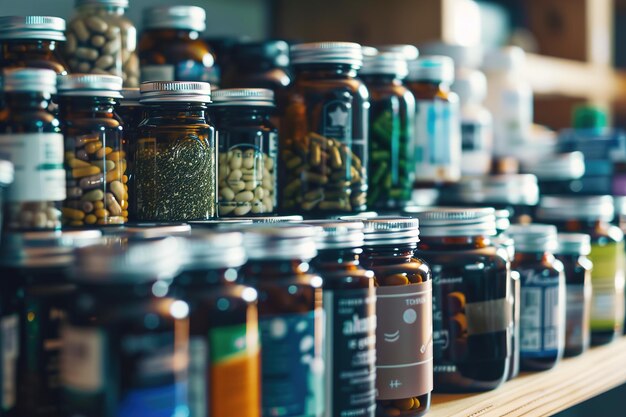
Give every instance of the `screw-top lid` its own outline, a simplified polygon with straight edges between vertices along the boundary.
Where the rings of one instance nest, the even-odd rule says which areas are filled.
[[[376,48],[380,53],[389,52],[398,53],[402,55],[406,61],[412,61],[417,59],[419,55],[418,48],[413,45],[405,44],[391,44],[389,45],[384,45],[376,46]]]
[[[12,183],[14,179],[14,165],[9,161],[0,159],[0,186],[6,187]]]
[[[502,175],[475,177],[467,177],[462,179],[456,185],[446,189],[442,196],[442,200],[453,203],[481,204],[504,204],[533,206],[537,204],[539,199],[539,190],[536,176],[529,174],[510,174],[506,175]]]
[[[433,56],[423,56],[413,61],[409,62],[409,72],[408,79],[411,81],[426,81],[451,84],[454,80],[454,61],[449,57],[437,55]]]
[[[487,51],[484,57],[483,64],[483,69],[486,71],[512,71],[522,69],[526,62],[526,56],[524,50],[515,46],[506,46],[508,47],[498,48]]]
[[[408,67],[407,62],[403,55],[393,52],[377,52],[372,55],[364,53],[364,57],[363,66],[358,74],[365,75],[371,74],[380,75],[391,75],[403,80],[408,74]]]
[[[76,0],[76,5],[77,7],[85,5],[96,5],[116,7],[128,8],[129,4],[129,0]]]
[[[363,221],[364,227],[365,246],[393,245],[394,244],[413,244],[419,242],[419,236],[420,232],[419,225],[419,220],[411,217],[393,216],[381,216],[374,218],[370,218],[354,219]]]
[[[274,107],[274,93],[272,90],[259,88],[235,88],[233,89],[222,89],[214,91],[212,97],[214,106],[231,106]]]
[[[57,80],[58,84],[58,92],[59,96],[86,96],[122,98],[121,91],[123,81],[121,77],[112,75],[88,74],[70,74],[58,76]]]
[[[568,180],[581,178],[585,172],[585,158],[582,152],[577,151],[573,152],[557,154],[536,160],[530,160],[523,163],[524,170],[535,175],[540,180]]]
[[[573,120],[572,124],[574,128],[581,129],[599,129],[608,127],[607,116],[607,111],[604,107],[588,104],[584,104],[575,107],[573,113]]]
[[[269,40],[265,41],[244,41],[237,44],[233,47],[233,60],[239,65],[243,66],[266,67],[287,68],[289,65],[289,44],[282,40]],[[218,60],[220,55],[218,50]]]
[[[430,208],[419,211],[412,212],[412,216],[420,220],[420,233],[424,236],[440,237],[457,236],[496,236],[496,225],[495,210],[492,208],[447,208]]]
[[[0,19],[0,39],[26,39],[43,40],[66,41],[64,33],[66,27],[66,23],[64,19],[58,17],[44,16],[2,16]]]
[[[315,241],[316,236],[320,232],[319,228],[305,225],[297,225],[285,223],[283,224],[259,224],[248,226],[244,226],[241,230],[244,234],[244,245],[247,255],[250,260],[281,260],[298,259],[309,260],[313,258],[317,255],[317,251]]]
[[[538,224],[531,224],[527,225],[511,225],[506,233],[514,240],[516,252],[534,253],[553,252],[557,249],[557,229],[554,225]]]
[[[505,209],[498,210],[494,211],[496,223],[496,230],[499,234],[505,232],[509,228],[511,224],[510,220],[511,212]]]
[[[160,5],[162,6],[155,6],[144,9],[143,16],[143,24],[145,29],[170,29],[168,28],[191,30],[201,32],[205,30],[206,26],[206,13],[203,8],[195,6],[176,5],[170,6]]]
[[[182,269],[205,269],[235,268],[241,266],[246,262],[246,257],[243,245],[243,235],[239,232],[214,232],[203,230],[205,231],[196,231],[185,238],[187,243],[185,261]]]
[[[596,221],[599,220],[609,222],[613,220],[615,212],[613,198],[610,196],[606,195],[604,196],[546,196],[542,197],[536,214],[537,218],[543,220],[554,220],[565,221],[569,219],[588,220]]]
[[[118,228],[106,228],[102,230],[105,235],[117,236],[127,238],[146,239],[151,238],[173,236],[186,236],[191,234],[191,225],[184,223],[127,223],[126,225]]]
[[[3,75],[2,89],[6,92],[39,92],[53,94],[57,92],[57,75],[53,70],[36,68],[17,68],[4,70]]]
[[[432,42],[420,46],[421,52],[426,55],[440,55],[452,58],[456,67],[459,68],[475,69],[479,68],[482,62],[482,50],[480,46],[476,45],[471,46],[441,42]]]
[[[316,239],[316,242],[318,250],[360,248],[364,245],[364,226],[363,222],[354,220],[353,221],[331,220],[307,220],[302,224],[319,227],[320,231]]]
[[[140,88],[123,88],[121,91],[122,99],[119,106],[138,106],[140,99]]]
[[[144,82],[140,85],[141,103],[164,102],[190,102],[211,103],[211,88],[209,83],[203,82],[177,81],[152,81],[150,82]]]
[[[558,244],[555,254],[574,255],[581,255],[585,256],[591,254],[591,240],[589,235],[577,233],[558,233]]]
[[[456,70],[456,78],[450,89],[457,94],[462,104],[467,103],[481,103],[485,99],[487,92],[487,80],[485,75],[481,71],[464,68]]]
[[[305,64],[344,64],[351,65],[356,68],[360,68],[363,63],[363,57],[361,47],[358,43],[346,42],[320,42],[316,43],[304,43],[295,45],[290,48],[291,61],[292,65]]]

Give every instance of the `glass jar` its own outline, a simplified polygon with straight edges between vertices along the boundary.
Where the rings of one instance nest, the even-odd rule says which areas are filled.
[[[294,45],[291,49],[291,57],[296,79],[290,88],[280,129],[281,141],[280,205],[283,212],[296,212],[310,216],[365,211],[367,196],[368,91],[364,84],[356,78],[357,70],[362,64],[361,46],[355,43],[339,42],[323,42]]]
[[[324,386],[326,394],[327,416],[374,416],[376,405],[376,299],[374,274],[361,266],[359,257],[362,252],[363,238],[363,223],[359,221],[319,220],[312,220],[304,223],[323,229],[317,238],[318,256],[312,260],[311,264],[324,280],[323,295],[326,334],[325,345],[325,357],[326,377]]]
[[[414,133],[415,117],[415,100],[411,92],[403,85],[402,81],[408,73],[407,63],[402,55],[395,53],[378,53],[374,56],[365,56],[364,65],[359,75],[369,90],[371,106],[369,116],[369,181],[367,205],[369,209],[385,210],[401,208],[410,203],[413,186],[415,165]]]
[[[614,217],[614,208],[612,196],[547,196],[542,198],[536,214],[538,219],[556,225],[560,232],[589,234],[591,238],[591,251],[589,258],[593,264],[591,276],[592,291],[590,321],[592,345],[608,343],[614,340],[617,336],[622,334],[624,323],[624,274],[623,255],[624,249],[623,234],[619,228],[610,224]]]
[[[550,369],[558,363],[563,355],[565,342],[566,314],[566,288],[563,264],[552,255],[557,247],[557,230],[553,225],[531,224],[529,225],[514,225],[509,228],[509,233],[514,240],[516,252],[512,267],[519,272],[521,279],[520,320],[520,363],[522,370],[533,371]]]
[[[155,6],[145,9],[143,15],[143,25],[144,29],[139,42],[139,54],[141,65],[141,81],[191,81],[214,82],[218,80],[219,75],[214,70],[214,57],[205,41],[200,38],[200,32],[204,31],[206,26],[206,14],[204,8],[193,6],[175,5],[171,6]]]
[[[0,69],[17,68],[40,68],[49,69],[60,75],[67,74],[67,67],[59,52],[59,45],[66,40],[64,33],[65,29],[65,20],[57,17],[43,16],[1,16],[0,21]]]
[[[187,375],[189,340],[189,305],[168,295],[169,284],[179,270],[183,253],[178,239],[170,237],[105,245],[93,245],[76,251],[76,262],[70,277],[77,286],[77,290],[69,305],[66,321],[62,329],[61,375],[63,415],[72,416],[109,417],[140,415],[180,416],[189,414],[187,402]]]
[[[5,72],[3,89],[7,106],[0,114],[0,153],[12,162],[15,168],[14,183],[8,188],[5,204],[5,231],[42,230],[54,230],[61,228],[61,217],[60,204],[66,198],[65,185],[65,171],[63,167],[63,138],[59,128],[59,122],[49,109],[52,94],[56,93],[56,73],[48,69],[27,69],[11,69]]]
[[[67,39],[63,51],[71,72],[99,74],[108,74],[122,77],[124,87],[138,87],[139,81],[139,62],[136,51],[137,45],[137,32],[135,26],[124,14],[128,6],[128,0],[76,0],[76,13],[68,26]]]
[[[566,282],[566,323],[565,356],[574,356],[582,354],[590,347],[590,315],[592,290],[591,285],[591,273],[593,266],[588,257],[591,251],[590,236],[585,234],[569,233],[560,233],[558,237],[558,247],[555,252],[557,259],[563,263]]]
[[[126,172],[128,180],[126,184],[129,189],[134,189],[134,162],[132,158],[134,157],[136,144],[138,139],[137,134],[137,128],[145,116],[143,107],[140,104],[140,93],[139,88],[126,88],[121,90],[122,98],[119,105],[116,109],[116,112],[122,121],[124,129],[124,134],[122,140],[122,145],[123,149],[126,154],[127,172]],[[131,221],[135,219],[135,215],[134,211],[136,207],[135,195],[130,194],[128,204],[128,216]]]
[[[365,226],[365,240],[362,261],[363,268],[374,270],[377,288],[376,371],[377,404],[376,415],[380,417],[397,416],[422,416],[429,411],[433,386],[433,365],[432,288],[431,271],[428,265],[414,255],[419,237],[419,221],[406,217],[381,217],[372,219],[363,219]]]
[[[142,83],[140,103],[145,107],[145,118],[138,127],[138,138],[134,156],[135,168],[136,217],[138,221],[163,221],[168,222],[207,219],[217,217],[217,159],[216,136],[214,127],[208,123],[206,114],[207,104],[211,102],[211,91],[209,83],[173,81]]]
[[[313,227],[292,225],[257,225],[244,229],[244,245],[249,259],[242,270],[243,282],[258,290],[258,303],[261,350],[261,413],[263,417],[282,416],[320,417],[326,415],[324,396],[324,371],[325,365],[322,354],[325,345],[324,318],[322,307],[322,278],[313,271],[309,262],[317,255],[314,238],[319,229]]]
[[[498,246],[491,240],[496,234],[495,214],[493,208],[473,209],[436,208],[414,214],[420,221],[421,240],[418,244],[416,254],[427,262],[433,272],[434,381],[435,389],[444,392],[469,392],[490,390],[498,387],[506,380],[512,351],[511,347],[513,332],[511,296],[510,264],[506,250]]]
[[[409,73],[406,84],[415,97],[416,101],[415,134],[416,157],[415,174],[416,182],[420,188],[456,182],[461,178],[461,154],[462,150],[459,111],[459,100],[457,95],[450,91],[450,86],[454,79],[454,64],[451,58],[442,56],[428,56],[410,62]]]
[[[189,380],[189,405],[192,416],[230,417],[235,409],[238,417],[260,417],[260,352],[258,328],[257,294],[254,289],[238,284],[241,279],[238,270],[245,262],[242,234],[237,232],[216,233],[204,231],[187,236],[187,254],[182,271],[174,280],[175,294],[189,304],[190,345]]]
[[[58,417],[60,404],[59,369],[59,359],[61,344],[60,326],[66,315],[68,306],[75,294],[75,286],[67,280],[67,272],[73,261],[72,251],[74,247],[91,244],[97,241],[101,235],[99,231],[80,231],[68,232],[39,232],[7,233],[4,238],[0,261],[1,290],[0,303],[1,328],[0,333],[3,349],[3,393],[0,400],[3,415],[12,415],[42,417]]]
[[[270,115],[274,108],[274,96],[272,90],[262,89],[225,89],[215,91],[213,95],[214,104],[211,106],[219,133],[219,164],[218,171],[219,213],[221,217],[252,215],[257,214],[263,215],[272,214],[275,210],[276,205],[277,177],[276,173],[278,140],[276,127],[270,123]]]
[[[116,76],[72,74],[59,78],[59,107],[65,146],[65,161],[67,184],[67,198],[63,204],[63,225],[69,227],[93,227],[93,225],[117,225],[125,223],[128,219],[128,182],[126,155],[122,145],[123,129],[121,120],[114,110],[121,97],[122,78]]]

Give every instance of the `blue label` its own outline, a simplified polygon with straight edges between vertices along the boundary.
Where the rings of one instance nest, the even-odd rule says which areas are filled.
[[[141,389],[137,389],[127,392],[119,407],[118,417],[135,417],[139,416],[146,417],[172,417],[177,415],[176,411],[177,407],[178,394],[181,389],[175,384],[172,385]]]
[[[286,417],[291,416],[317,416],[322,414],[323,408],[323,385],[324,365],[321,353],[321,344],[316,345],[315,334],[316,321],[321,320],[322,316],[312,311],[308,313],[274,316],[262,319],[259,324],[260,329],[262,352],[261,356],[262,364],[262,413],[263,417],[276,416]]]

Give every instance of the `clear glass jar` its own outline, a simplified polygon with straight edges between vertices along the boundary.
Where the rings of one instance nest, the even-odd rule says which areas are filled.
[[[134,189],[134,162],[135,148],[138,140],[137,133],[138,126],[143,120],[145,116],[145,112],[139,101],[140,99],[140,93],[139,88],[126,88],[121,90],[122,98],[120,105],[116,108],[116,112],[122,121],[124,129],[124,134],[122,140],[122,147],[126,155],[127,171],[126,173],[128,180],[126,184],[129,189]],[[136,207],[135,195],[130,194],[128,204],[128,217],[131,221],[135,219],[135,214],[133,211]]]
[[[204,31],[205,27],[206,12],[203,8],[195,6],[172,5],[174,6],[156,6],[145,9],[143,15],[143,23],[144,29],[139,42],[139,54],[141,65],[141,81],[192,81],[215,82],[219,77],[214,68],[215,59],[208,46],[200,37],[200,32]]]
[[[498,246],[491,240],[496,234],[495,214],[493,208],[471,209],[437,208],[414,214],[420,221],[420,241],[415,255],[425,260],[433,272],[434,381],[435,389],[442,392],[470,392],[491,390],[501,385],[507,378],[512,352],[513,322],[513,311],[511,300],[510,262],[506,250]]]
[[[622,334],[624,325],[624,272],[623,257],[624,247],[623,232],[617,227],[610,224],[614,217],[614,208],[612,196],[546,196],[541,199],[536,215],[539,220],[556,225],[560,232],[589,234],[591,238],[591,250],[589,257],[593,264],[591,279],[592,291],[590,321],[591,329],[591,345],[609,343]]]
[[[278,136],[276,127],[270,123],[270,116],[274,108],[274,96],[272,90],[262,89],[224,89],[215,91],[213,95],[212,115],[219,132],[219,163],[218,170],[219,212],[220,217],[274,214],[276,206],[277,179],[276,170],[277,166]]]
[[[402,81],[408,74],[407,62],[402,55],[395,53],[378,53],[372,56],[365,56],[364,65],[359,74],[369,91],[371,108],[369,114],[369,181],[367,205],[369,209],[385,210],[402,208],[410,202],[413,187],[415,164],[414,128],[415,124],[415,100],[413,94],[404,86]]]
[[[322,307],[322,278],[312,270],[310,262],[317,254],[314,238],[319,229],[308,226],[285,225],[261,225],[244,229],[244,244],[249,260],[242,269],[243,283],[257,289],[261,346],[261,415],[265,417],[278,416],[293,417],[298,416],[317,417],[326,416],[324,380],[325,366],[322,354],[325,345],[324,318]]]
[[[136,220],[146,222],[202,220],[217,217],[217,149],[215,128],[207,122],[207,103],[211,103],[211,92],[209,83],[173,81],[142,83],[140,103],[145,106],[146,116],[138,128],[138,138],[134,156],[135,172],[134,191],[136,195]]]
[[[304,223],[322,228],[317,238],[318,255],[312,260],[311,264],[324,280],[323,294],[323,303],[326,323],[325,356],[326,377],[324,386],[327,394],[326,402],[329,406],[327,416],[374,416],[376,405],[376,298],[374,273],[365,269],[360,263],[363,241],[363,223],[359,221],[313,220]]]
[[[108,74],[122,77],[124,87],[138,87],[139,81],[139,61],[137,55],[137,32],[135,26],[124,14],[128,6],[128,0],[76,0],[76,13],[68,26],[67,33],[67,39],[63,51],[71,72],[79,73]]]
[[[4,73],[3,91],[7,106],[0,114],[0,154],[5,155],[13,164],[15,168],[14,183],[8,188],[5,204],[5,230],[10,231],[39,230],[53,230],[61,228],[61,217],[60,204],[66,198],[65,184],[65,171],[63,167],[63,137],[60,130],[58,120],[50,109],[52,94],[56,93],[56,73],[48,69],[27,69],[11,69]]]
[[[189,357],[189,307],[187,303],[169,296],[169,285],[180,269],[183,254],[179,239],[169,237],[85,247],[76,251],[76,261],[71,273],[71,281],[77,285],[76,293],[68,305],[67,319],[62,329],[61,375],[63,415],[73,416],[108,417],[127,415],[149,415],[176,416],[189,415],[187,392],[188,379],[187,372]]]
[[[557,259],[563,263],[566,282],[566,323],[565,356],[574,356],[582,354],[590,347],[590,317],[592,288],[591,283],[591,273],[593,266],[588,257],[591,251],[590,235],[573,233],[559,233],[558,238],[558,247],[555,252]]]
[[[368,92],[364,84],[356,78],[357,70],[362,64],[361,46],[355,43],[337,42],[323,42],[294,45],[290,50],[295,79],[290,88],[280,128],[281,142],[280,174],[281,184],[280,207],[282,211],[310,216],[365,211],[367,196]]]
[[[238,284],[242,279],[238,271],[245,261],[242,233],[226,232],[218,233],[204,231],[187,236],[187,254],[182,271],[174,280],[174,294],[189,304],[190,346],[189,379],[189,403],[191,415],[196,416],[208,415],[218,417],[230,417],[235,409],[238,417],[260,417],[260,353],[257,302],[257,294],[254,289]]]
[[[65,20],[57,17],[43,16],[1,16],[0,21],[0,69],[17,68],[38,68],[49,69],[60,75],[67,74],[67,66],[59,52],[59,45],[66,40],[64,33],[65,29]]]
[[[75,294],[76,287],[67,278],[67,272],[74,259],[72,253],[72,248],[97,242],[102,234],[97,231],[7,233],[4,238],[3,247],[0,257],[1,294],[0,303],[1,326],[0,335],[5,351],[3,366],[3,394],[0,399],[3,415],[11,415],[42,417],[57,417],[60,413],[59,360],[61,344],[60,326],[67,313],[68,307]]]
[[[67,178],[67,197],[63,204],[63,224],[67,227],[94,227],[94,225],[120,225],[128,220],[128,182],[126,155],[122,144],[123,130],[122,121],[114,111],[121,97],[122,78],[116,76],[106,75],[87,75],[73,74],[59,78],[59,107],[65,146],[65,163]]]
[[[519,272],[521,279],[520,320],[520,364],[522,370],[537,371],[549,369],[555,366],[563,357],[565,341],[566,317],[566,288],[563,264],[553,254],[557,247],[557,230],[553,225],[531,224],[529,225],[514,225],[509,228],[509,233],[515,241],[516,254],[511,267]]]
[[[395,416],[422,416],[429,411],[433,386],[433,360],[432,287],[431,270],[426,263],[415,256],[415,251],[419,237],[419,221],[406,217],[382,217],[363,220],[365,227],[365,239],[362,266],[375,272],[377,290],[376,371],[377,404],[376,415],[380,417]],[[395,343],[401,339],[401,344]]]

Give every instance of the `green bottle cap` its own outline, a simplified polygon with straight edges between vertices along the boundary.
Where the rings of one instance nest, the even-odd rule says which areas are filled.
[[[581,105],[574,108],[573,115],[573,127],[579,129],[598,129],[607,127],[607,112],[603,107],[587,104]]]

